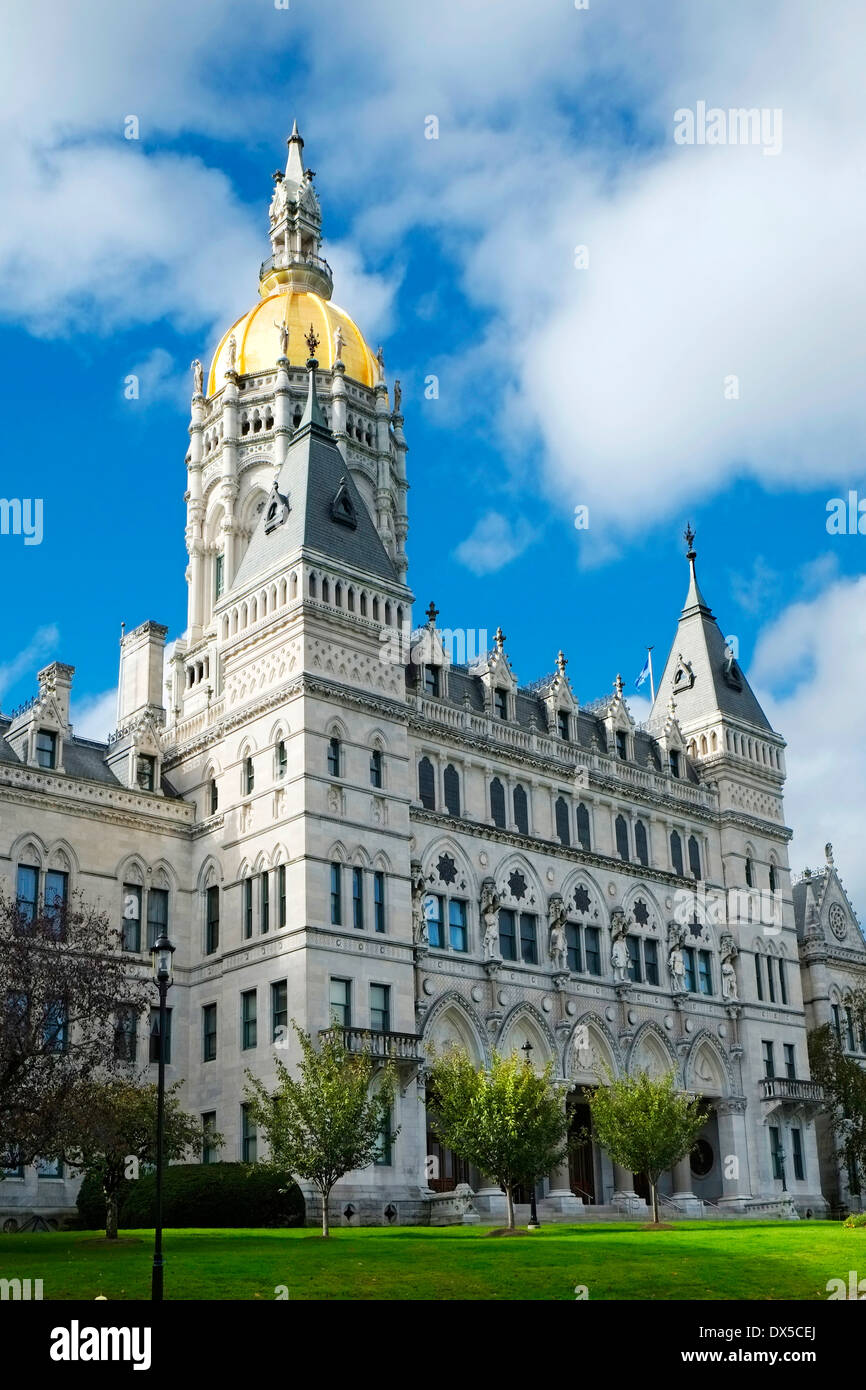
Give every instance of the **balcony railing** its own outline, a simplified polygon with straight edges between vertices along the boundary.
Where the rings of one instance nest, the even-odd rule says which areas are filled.
[[[331,279],[332,273],[329,263],[322,257],[311,253],[304,255],[296,254],[290,251],[287,257],[285,252],[281,252],[268,258],[260,266],[260,279],[275,269],[286,269],[292,266],[311,266],[324,272]]]
[[[822,1103],[824,1099],[824,1093],[821,1084],[811,1081],[783,1078],[764,1078],[760,1082],[762,1100]]]
[[[350,1054],[357,1054],[367,1052],[375,1059],[417,1063],[422,1061],[419,1035],[359,1028],[347,1028],[336,1027],[320,1031],[320,1036],[325,1039],[339,1039]]]

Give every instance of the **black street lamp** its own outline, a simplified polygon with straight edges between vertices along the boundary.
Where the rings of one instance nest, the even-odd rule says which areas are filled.
[[[172,959],[175,948],[163,930],[151,949],[153,973],[159,994],[159,1031],[156,1186],[155,1238],[152,1277],[152,1301],[163,1301],[162,1213],[162,1189],[164,1132],[165,1068],[166,1026],[167,1022],[166,996],[173,977]]]
[[[540,1225],[537,1212],[536,1193],[536,1178],[534,1173],[531,1178],[530,1209],[530,1218],[529,1227],[537,1229]],[[533,1050],[532,1045],[528,1039],[527,1039],[522,1048],[527,1066],[531,1066],[531,1054]]]

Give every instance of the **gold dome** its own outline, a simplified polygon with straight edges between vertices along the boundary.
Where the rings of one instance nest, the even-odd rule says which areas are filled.
[[[343,338],[342,358],[347,376],[368,387],[373,387],[378,379],[376,360],[356,324],[344,310],[315,293],[284,286],[262,299],[230,328],[220,341],[211,363],[207,387],[208,397],[223,388],[228,363],[227,342],[233,334],[236,342],[236,370],[241,375],[275,370],[280,350],[278,325],[285,321],[289,329],[288,360],[293,367],[304,367],[309,354],[304,338],[312,325],[319,342],[315,353],[323,370],[331,370],[335,359],[334,336],[338,324],[342,328]]]

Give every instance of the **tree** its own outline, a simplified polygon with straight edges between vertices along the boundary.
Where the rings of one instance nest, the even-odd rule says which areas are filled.
[[[593,1137],[610,1155],[613,1161],[632,1173],[645,1173],[650,1184],[653,1222],[659,1223],[657,1183],[659,1176],[691,1151],[709,1112],[702,1100],[677,1089],[674,1071],[656,1078],[643,1071],[634,1077],[616,1078],[608,1071],[603,1085],[594,1089],[584,1088],[584,1095],[590,1107]]]
[[[106,1240],[117,1239],[119,1197],[124,1180],[137,1177],[140,1165],[155,1165],[157,1157],[157,1085],[143,1084],[130,1077],[83,1083],[76,1092],[70,1094],[55,1143],[57,1152],[72,1166],[100,1178],[106,1201]],[[182,1110],[176,1094],[180,1086],[179,1082],[167,1089],[165,1097],[163,1156],[166,1163],[201,1154],[203,1136],[200,1121]],[[222,1144],[221,1136],[210,1131],[207,1142],[217,1148]]]
[[[441,1058],[434,1057],[429,1085],[435,1100],[435,1113],[430,1119],[435,1132],[445,1146],[499,1183],[507,1198],[507,1229],[514,1229],[514,1188],[523,1181],[534,1183],[538,1177],[558,1165],[568,1150],[567,1123],[561,1099],[552,1085],[552,1062],[539,1075],[513,1052],[508,1058],[494,1052],[489,1072],[475,1067],[465,1050],[451,1047]]]
[[[830,1025],[824,1025],[808,1033],[808,1050],[812,1078],[824,1088],[825,1109],[837,1140],[837,1151],[856,1184],[851,1190],[860,1190],[860,1173],[866,1172],[866,1068],[845,1052],[835,1031]],[[855,1021],[862,1035],[866,1035],[866,998],[860,991],[860,998],[854,1001]]]
[[[370,1091],[376,1065],[368,1052],[350,1054],[337,1034],[324,1037],[317,1051],[309,1035],[292,1022],[302,1053],[295,1078],[281,1060],[276,1059],[277,1085],[272,1093],[248,1071],[245,1098],[250,1106],[250,1115],[267,1140],[271,1163],[315,1185],[322,1198],[322,1236],[329,1237],[328,1203],[332,1188],[345,1173],[370,1166],[385,1143],[391,1144],[400,1130],[390,1130],[396,1077],[390,1063],[380,1071],[376,1088]]]
[[[107,915],[86,903],[77,893],[63,906],[24,907],[0,892],[0,1170],[49,1154],[59,1117],[71,1092],[93,1077],[129,1070],[117,1041],[118,1009],[127,1009],[134,1020],[146,1009],[151,984],[120,954],[120,932],[110,926]]]

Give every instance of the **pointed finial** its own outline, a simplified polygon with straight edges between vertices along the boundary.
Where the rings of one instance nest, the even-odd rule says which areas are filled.
[[[431,600],[429,607],[426,611],[426,615],[429,623],[431,626],[435,626],[435,621],[439,614],[439,610],[436,608],[435,603]]]
[[[618,697],[622,698],[624,683],[620,673],[618,674],[614,683],[616,692]]]
[[[293,121],[293,125],[292,130],[288,138],[288,142],[299,140],[303,145],[303,140],[299,133],[296,117]]]
[[[125,620],[122,620],[121,625],[121,631],[120,635],[122,641],[125,634]]]
[[[834,867],[834,857],[832,844],[828,842],[825,846],[825,858],[827,867]]]
[[[496,647],[499,652],[502,652],[506,639],[506,637],[502,630],[501,626],[498,626],[496,633],[494,635],[494,640]]]
[[[696,557],[696,553],[694,550],[695,533],[689,522],[683,534],[688,547],[687,552],[687,558],[693,561]]]
[[[283,171],[277,168],[272,175],[272,179],[275,183],[279,183],[283,181],[284,177]]]
[[[560,675],[565,675],[565,668],[568,663],[568,660],[561,649],[557,654],[556,663]]]
[[[315,351],[319,344],[320,340],[316,334],[313,326],[311,322],[309,333],[304,338],[307,345],[311,359],[315,358]]]

